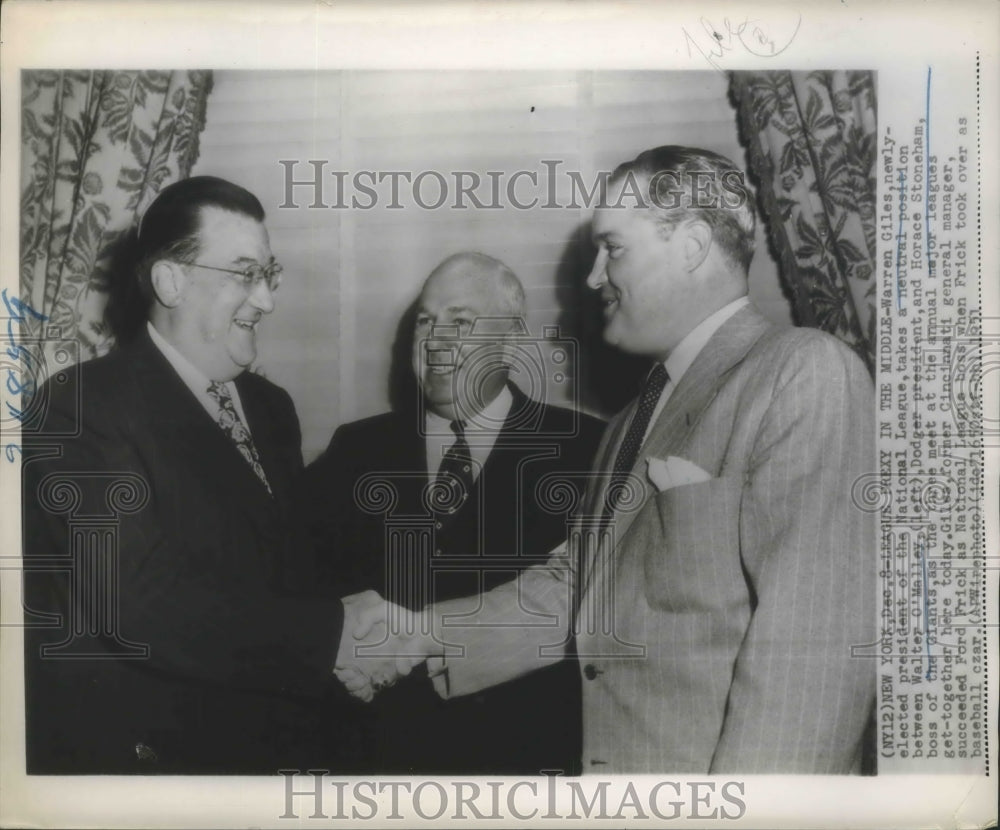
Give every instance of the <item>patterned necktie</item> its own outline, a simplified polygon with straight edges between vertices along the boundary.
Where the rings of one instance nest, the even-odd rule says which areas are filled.
[[[657,363],[645,382],[636,411],[618,453],[610,480],[606,498],[605,516],[609,517],[626,489],[625,482],[635,463],[653,412],[669,378],[667,371],[662,363]]]
[[[444,455],[437,475],[436,484],[447,488],[451,496],[448,500],[451,507],[443,512],[453,513],[461,502],[465,500],[471,492],[474,482],[471,451],[464,433],[464,424],[460,421],[451,421],[450,427],[457,439]]]
[[[234,443],[242,456],[249,464],[269,494],[273,494],[264,470],[260,462],[258,452],[253,442],[252,437],[236,410],[228,387],[225,383],[217,382],[212,382],[208,389],[208,393],[219,406],[218,424]]]

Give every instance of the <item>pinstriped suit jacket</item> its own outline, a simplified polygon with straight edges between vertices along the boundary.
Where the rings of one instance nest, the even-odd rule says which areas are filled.
[[[875,641],[877,545],[875,518],[852,504],[852,484],[875,464],[873,386],[860,360],[837,339],[811,329],[778,329],[748,306],[720,326],[677,385],[643,446],[633,473],[639,486],[598,542],[588,528],[601,513],[607,476],[593,479],[568,556],[559,556],[486,595],[476,611],[461,601],[438,605],[441,639],[462,647],[436,685],[446,695],[466,694],[555,660],[570,622],[576,631],[583,683],[584,772],[769,773],[857,773],[863,733],[876,690],[873,661],[852,656],[851,647]],[[684,457],[710,474],[711,480],[658,492],[646,476],[646,458]],[[594,470],[609,472],[635,407],[634,403],[609,424]]]

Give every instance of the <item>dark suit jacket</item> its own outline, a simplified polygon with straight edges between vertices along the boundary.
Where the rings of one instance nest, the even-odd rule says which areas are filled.
[[[25,596],[31,621],[41,621],[34,612],[55,614],[56,627],[29,627],[25,634],[28,773],[275,773],[279,768],[329,764],[337,735],[330,701],[348,705],[331,674],[344,613],[336,594],[302,596],[297,583],[315,582],[301,567],[311,562],[290,524],[289,491],[301,466],[300,431],[292,402],[286,392],[259,376],[245,372],[236,381],[249,426],[275,496],[271,498],[230,439],[216,425],[145,333],[134,344],[56,376],[39,393],[46,421],[24,465]]]
[[[528,565],[544,561],[548,552],[566,538],[567,503],[559,503],[556,477],[568,480],[581,497],[604,424],[586,415],[537,403],[511,384],[514,404],[469,498],[452,516],[432,516],[423,500],[428,481],[422,414],[388,413],[340,427],[326,452],[307,469],[301,505],[306,507],[315,544],[332,576],[349,580],[355,590],[374,588],[394,602],[413,608],[442,599],[478,593],[510,580]],[[375,772],[536,774],[542,769],[576,770],[580,753],[580,693],[577,669],[569,659],[546,670],[460,701],[441,701],[433,691],[422,669],[378,697],[372,708],[375,754],[357,762]],[[391,491],[395,500],[387,509],[380,496]]]

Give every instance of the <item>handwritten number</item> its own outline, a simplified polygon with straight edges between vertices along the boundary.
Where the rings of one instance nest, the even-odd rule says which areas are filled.
[[[15,340],[14,323],[24,323],[29,317],[40,322],[48,321],[48,316],[39,312],[17,297],[8,295],[7,289],[3,289],[0,294],[4,307],[9,315],[7,327],[7,344],[6,354],[15,361],[23,361],[26,372],[32,372],[32,364],[36,358]],[[23,401],[29,401],[36,391],[36,385],[33,379],[22,381],[20,373],[8,367],[4,386],[7,392]],[[5,445],[5,457],[9,463],[14,463],[16,453],[24,454],[19,444],[9,443]],[[23,422],[25,417],[24,408],[17,408],[9,401],[4,401],[9,415],[18,421]]]
[[[33,380],[30,380],[25,383],[21,381],[13,369],[7,368],[6,390],[12,395],[33,395],[35,391],[35,384]]]
[[[14,407],[9,401],[5,401],[9,413],[12,418],[23,423],[25,416],[24,410]]]

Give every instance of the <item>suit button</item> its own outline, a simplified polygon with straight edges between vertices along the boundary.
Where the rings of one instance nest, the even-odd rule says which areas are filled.
[[[584,673],[585,677],[589,680],[594,680],[598,675],[603,673],[603,671],[598,669],[592,664],[587,664],[584,668]]]

